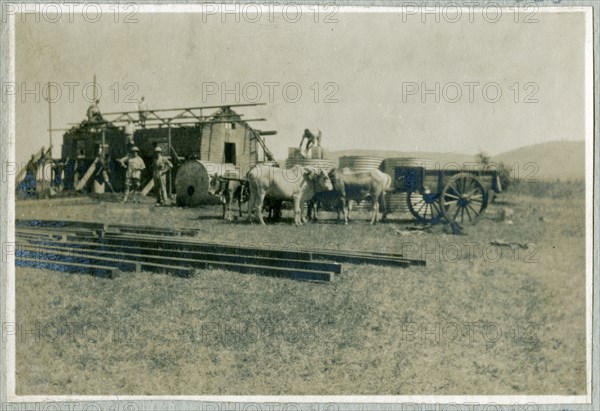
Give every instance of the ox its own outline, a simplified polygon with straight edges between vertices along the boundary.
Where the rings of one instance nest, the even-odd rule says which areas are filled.
[[[317,222],[318,211],[321,209],[328,209],[330,210],[335,209],[337,212],[337,219],[340,220],[340,213],[342,212],[343,208],[341,200],[341,194],[344,189],[342,184],[334,173],[330,172],[329,176],[333,186],[333,190],[329,191],[324,191],[316,194],[312,199],[308,201],[307,208],[307,219],[314,222]]]
[[[259,164],[252,168],[247,175],[250,191],[250,198],[248,220],[252,219],[252,214],[256,213],[261,224],[265,225],[262,214],[263,203],[267,195],[273,202],[280,201],[292,201],[294,209],[294,225],[300,225],[305,221],[302,215],[302,206],[304,202],[310,200],[317,193],[324,191],[330,191],[333,187],[328,175],[324,170],[316,170],[296,165],[288,169],[284,169],[268,165]]]
[[[343,211],[345,224],[348,224],[350,205],[350,201],[354,201],[358,203],[370,197],[373,203],[370,222],[372,224],[376,224],[379,220],[379,210],[381,205],[383,209],[382,222],[386,217],[385,193],[391,189],[392,184],[392,180],[390,176],[378,170],[353,173],[346,169],[341,174],[338,170],[334,169],[329,174],[334,189],[330,192],[326,192],[318,194],[312,199],[308,207],[309,213],[309,217],[316,221],[316,206],[320,203],[337,204],[338,218],[341,210]]]
[[[283,201],[279,200],[273,200],[268,196],[266,196],[263,205],[264,206],[263,210],[267,212],[268,216],[267,218],[271,221],[276,222],[280,222],[282,217]]]
[[[239,208],[239,216],[242,217],[242,210],[241,205],[248,200],[248,188],[246,184],[240,180],[233,179],[222,177],[215,173],[210,178],[208,190],[208,193],[219,198],[223,206],[223,218],[229,221],[233,221],[233,213],[232,208],[233,202],[237,200]]]

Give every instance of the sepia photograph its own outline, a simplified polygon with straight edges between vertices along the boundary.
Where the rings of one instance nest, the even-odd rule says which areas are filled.
[[[597,232],[597,134],[594,73],[598,5],[592,2],[474,2],[399,2],[395,5],[323,3],[2,3],[2,358],[2,411],[47,410],[489,410],[538,411],[569,404],[581,411],[598,406],[598,358],[591,358],[597,329]]]

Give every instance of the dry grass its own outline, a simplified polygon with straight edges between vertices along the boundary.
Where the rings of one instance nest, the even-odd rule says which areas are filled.
[[[195,279],[184,279],[145,273],[125,273],[113,280],[34,269],[17,269],[17,322],[31,331],[39,323],[39,334],[22,334],[17,341],[17,394],[454,394],[585,394],[585,335],[584,208],[582,196],[563,198],[508,194],[501,197],[501,204],[491,206],[485,218],[463,236],[452,236],[435,227],[431,232],[407,231],[414,224],[398,219],[372,228],[364,215],[354,214],[355,220],[347,227],[326,221],[297,228],[285,223],[263,227],[218,220],[219,208],[194,209],[156,208],[148,204],[125,205],[95,200],[82,207],[68,201],[49,203],[26,201],[17,204],[17,218],[51,218],[200,228],[202,239],[310,248],[327,246],[405,252],[418,259],[425,252],[428,266],[396,270],[384,267],[345,265],[345,273],[330,284],[314,284],[218,271],[201,271]],[[491,261],[498,249],[490,247],[487,259],[481,251],[493,240],[536,244],[529,250],[502,247],[502,259]],[[513,225],[492,221],[501,206],[514,208]],[[439,333],[409,334],[421,325]],[[456,323],[464,334],[455,337]],[[503,331],[500,338],[493,336],[496,329]],[[477,324],[472,334],[467,323]],[[72,331],[60,334],[55,327]]]

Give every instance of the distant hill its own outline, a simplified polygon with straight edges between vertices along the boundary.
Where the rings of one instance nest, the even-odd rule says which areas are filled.
[[[493,157],[492,161],[503,162],[518,167],[519,171],[518,175],[523,178],[535,171],[533,178],[538,178],[542,180],[567,180],[584,179],[585,175],[585,141],[558,141],[538,144],[509,151]],[[534,165],[528,165],[528,163],[534,163]],[[537,171],[533,168],[537,166]]]
[[[564,180],[583,179],[585,175],[584,161],[585,141],[558,141],[537,144],[509,151],[492,157],[491,162],[501,162],[519,169],[517,175],[523,178],[529,176],[543,180],[553,180],[557,179]],[[476,156],[462,153],[409,152],[378,150],[342,150],[327,153],[327,157],[336,161],[342,156],[368,155],[386,158],[393,157],[412,157],[428,159],[435,163],[446,164],[454,162],[459,163],[471,163],[476,161]]]

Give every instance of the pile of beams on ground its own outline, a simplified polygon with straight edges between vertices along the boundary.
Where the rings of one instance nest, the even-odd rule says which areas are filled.
[[[199,270],[212,269],[317,282],[331,282],[336,275],[342,274],[342,263],[379,265],[401,267],[412,265],[425,265],[425,261],[407,259],[398,254],[362,251],[305,251],[244,246],[237,244],[210,243],[200,241],[196,231],[125,225],[106,225],[95,223],[57,221],[16,220],[16,266],[42,268],[60,271],[83,273],[112,278],[120,272],[143,271],[172,274],[183,277],[191,277]]]

